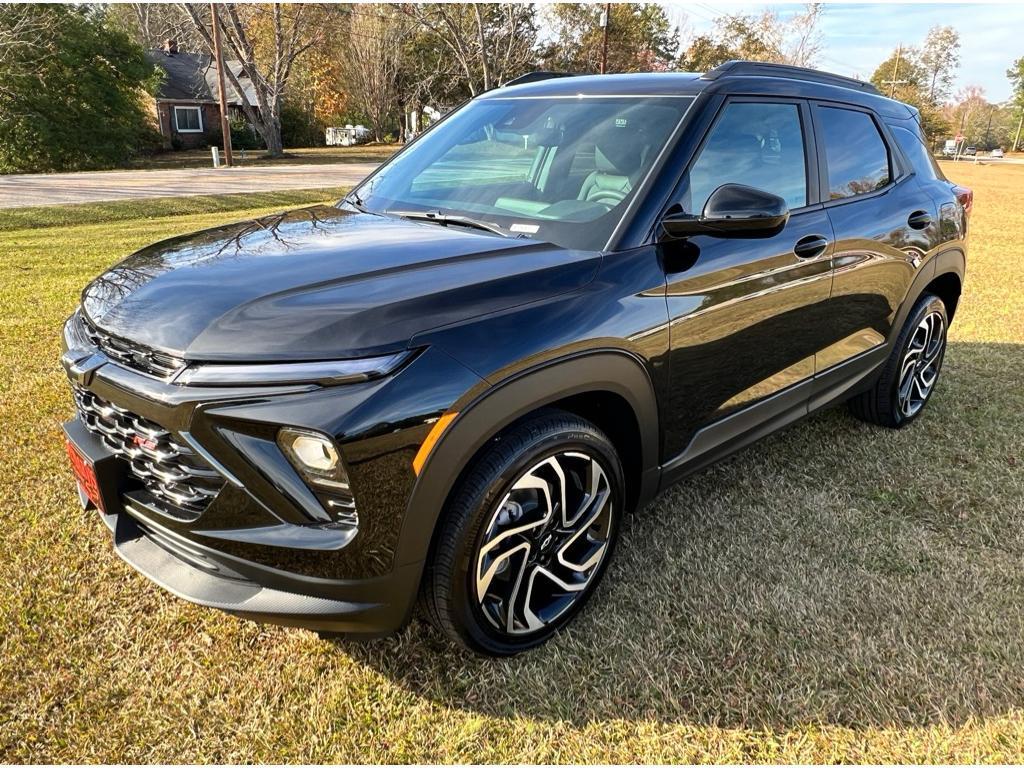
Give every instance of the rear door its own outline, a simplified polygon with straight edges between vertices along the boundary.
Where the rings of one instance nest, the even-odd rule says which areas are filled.
[[[870,110],[830,103],[815,103],[814,118],[822,197],[835,237],[832,290],[828,318],[835,341],[817,354],[816,367],[818,374],[882,346],[892,334],[896,314],[908,292],[917,269],[930,248],[937,229],[936,204],[893,148],[891,137],[879,119]]]

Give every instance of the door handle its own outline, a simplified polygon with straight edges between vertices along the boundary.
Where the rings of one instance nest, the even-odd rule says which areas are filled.
[[[793,249],[796,256],[802,259],[809,259],[817,257],[824,253],[827,249],[830,243],[828,239],[819,235],[809,235],[798,240]]]
[[[932,222],[932,218],[930,214],[923,210],[917,210],[910,214],[908,218],[908,224],[911,228],[919,230],[926,228]]]

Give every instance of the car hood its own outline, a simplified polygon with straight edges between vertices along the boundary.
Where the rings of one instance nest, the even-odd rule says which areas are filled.
[[[586,284],[596,272],[600,254],[574,251],[530,239],[511,239],[469,229],[352,212],[333,207],[317,206],[224,226],[160,242],[140,250],[92,282],[83,292],[83,310],[90,321],[101,329],[139,344],[192,360],[309,360],[374,354],[403,347],[417,333],[567,292]]]

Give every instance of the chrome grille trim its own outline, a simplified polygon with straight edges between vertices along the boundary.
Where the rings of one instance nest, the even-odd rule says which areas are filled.
[[[110,334],[100,329],[87,319],[83,312],[78,312],[82,331],[88,342],[106,354],[112,361],[148,375],[167,380],[172,379],[186,367],[186,361],[169,354],[150,349]]]
[[[72,386],[80,421],[91,431],[98,435],[114,453],[128,462],[131,472],[157,500],[173,507],[172,515],[198,517],[224,486],[224,477],[198,454],[169,431],[104,399],[77,385]]]

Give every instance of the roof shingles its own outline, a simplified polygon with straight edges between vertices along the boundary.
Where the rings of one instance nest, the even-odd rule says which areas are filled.
[[[163,80],[157,91],[156,98],[163,101],[198,101],[217,102],[217,83],[216,70],[209,55],[177,52],[170,54],[162,50],[148,50],[146,56],[148,61],[160,67],[166,73]],[[257,102],[251,84],[237,61],[226,61],[225,65],[236,75],[245,90],[248,102],[254,106]],[[226,82],[229,100],[229,104],[237,105],[241,103],[230,82]]]

